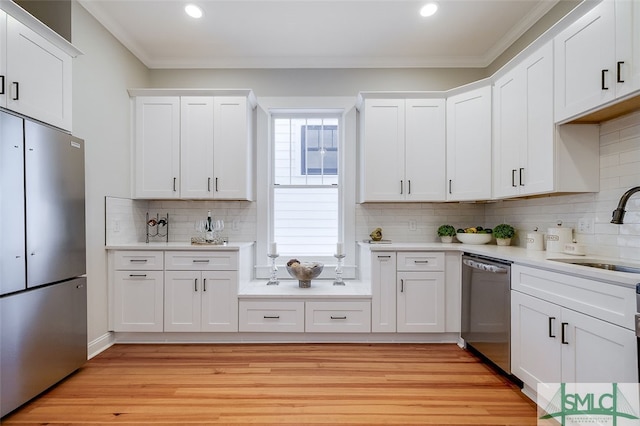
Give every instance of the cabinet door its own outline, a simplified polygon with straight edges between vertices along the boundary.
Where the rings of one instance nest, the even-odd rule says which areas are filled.
[[[253,135],[252,126],[252,110],[246,97],[221,97],[214,97],[214,195],[214,199],[253,200],[253,172],[254,168],[252,142]]]
[[[201,275],[200,271],[165,271],[165,278],[164,305],[164,332],[189,331],[200,331],[201,327],[201,294],[203,289]]]
[[[443,332],[445,324],[445,303],[444,272],[397,272],[397,332]]]
[[[115,271],[114,278],[114,294],[113,319],[114,331],[127,332],[163,332],[163,271]]]
[[[201,331],[232,332],[238,332],[238,302],[237,298],[238,288],[238,283],[237,272],[233,271],[212,271],[208,272],[202,272],[202,324]]]
[[[524,116],[526,121],[522,124],[525,134],[521,141],[520,155],[517,176],[521,195],[530,195],[554,191],[554,165],[557,160],[555,156],[553,106],[553,44],[549,42],[527,58],[522,65],[523,80],[525,89],[524,100]]]
[[[6,35],[7,19],[7,13],[0,9],[0,107],[6,107],[7,95],[7,88],[8,84],[6,64],[6,55],[7,39]]]
[[[564,329],[564,340],[562,345],[562,382],[595,383],[638,383],[637,340],[634,331],[567,309],[563,309],[562,318],[562,325]]]
[[[409,188],[405,188],[404,175],[405,149],[405,101],[396,99],[374,99],[365,101],[364,111],[361,115],[360,156],[360,191],[359,202],[388,201],[398,201],[404,199],[404,193]]]
[[[493,143],[494,153],[493,182],[493,192],[495,197],[507,197],[517,195],[519,191],[518,179],[520,156],[520,146],[526,135],[526,124],[527,118],[525,98],[526,94],[524,75],[522,67],[517,67],[513,71],[496,81],[493,88],[493,114],[494,124]]]
[[[396,252],[373,252],[371,265],[372,269],[371,273],[372,297],[372,332],[396,332]]]
[[[407,201],[440,201],[445,200],[445,152],[446,140],[445,136],[446,124],[444,99],[406,99],[405,104],[405,173],[406,187],[404,188]]]
[[[72,57],[42,37],[7,14],[6,71],[7,81],[5,81],[7,95],[6,106],[10,109],[58,127],[71,131],[72,112],[71,108],[72,96],[71,90],[72,78]]]
[[[614,0],[605,0],[583,16],[554,38],[555,60],[555,121],[559,122],[612,100],[615,96],[615,79],[616,75],[614,12]]]
[[[454,201],[491,199],[491,87],[487,86],[451,97],[447,101],[447,200]]]
[[[529,386],[535,390],[538,383],[559,383],[561,379],[561,331],[562,311],[560,307],[550,303],[515,291],[511,291],[511,372]]]
[[[214,114],[213,97],[199,96],[201,97],[180,97],[180,197],[192,199],[205,198],[213,198],[214,172],[213,160],[214,156],[214,128],[213,124]]]
[[[134,198],[179,198],[179,184],[178,180],[180,163],[180,102],[178,97],[136,97],[135,102],[135,158],[134,162],[135,174],[135,183]]]
[[[616,94],[618,97],[623,96],[640,89],[640,2],[629,0],[620,0],[615,2],[616,32]]]

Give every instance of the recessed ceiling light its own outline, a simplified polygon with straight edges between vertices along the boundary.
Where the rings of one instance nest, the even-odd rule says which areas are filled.
[[[196,5],[192,4],[189,4],[185,6],[185,11],[190,17],[195,18],[201,18],[203,15],[202,9]]]
[[[422,7],[420,11],[420,15],[424,17],[428,17],[434,15],[438,9],[438,4],[435,2],[431,2],[426,4]]]

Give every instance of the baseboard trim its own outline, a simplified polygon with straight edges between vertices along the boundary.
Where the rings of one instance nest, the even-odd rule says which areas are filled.
[[[88,343],[88,359],[90,359],[112,346],[115,342],[115,336],[113,332],[108,332]]]

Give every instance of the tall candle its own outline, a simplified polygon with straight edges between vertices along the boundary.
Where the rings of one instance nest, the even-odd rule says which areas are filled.
[[[269,255],[273,255],[277,254],[277,244],[276,242],[272,242],[270,245]]]
[[[339,255],[343,255],[344,253],[344,249],[343,244],[342,242],[338,242],[336,245],[336,254]]]

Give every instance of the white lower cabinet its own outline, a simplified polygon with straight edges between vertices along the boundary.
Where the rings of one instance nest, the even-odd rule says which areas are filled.
[[[444,272],[397,272],[397,332],[445,332],[445,319]]]
[[[169,332],[188,331],[233,332],[238,330],[237,315],[237,272],[233,271],[165,271],[164,331]]]
[[[512,373],[534,391],[539,383],[612,383],[636,383],[638,379],[637,352],[637,341],[634,330],[627,326],[635,308],[629,309],[627,300],[634,300],[631,289],[548,271],[544,271],[515,265],[512,271],[512,287],[517,290],[512,291],[511,305],[512,347],[511,351]],[[618,324],[563,306],[563,292],[573,288],[574,297],[567,303],[573,303],[573,308],[585,305],[594,312],[598,312],[603,306]]]

